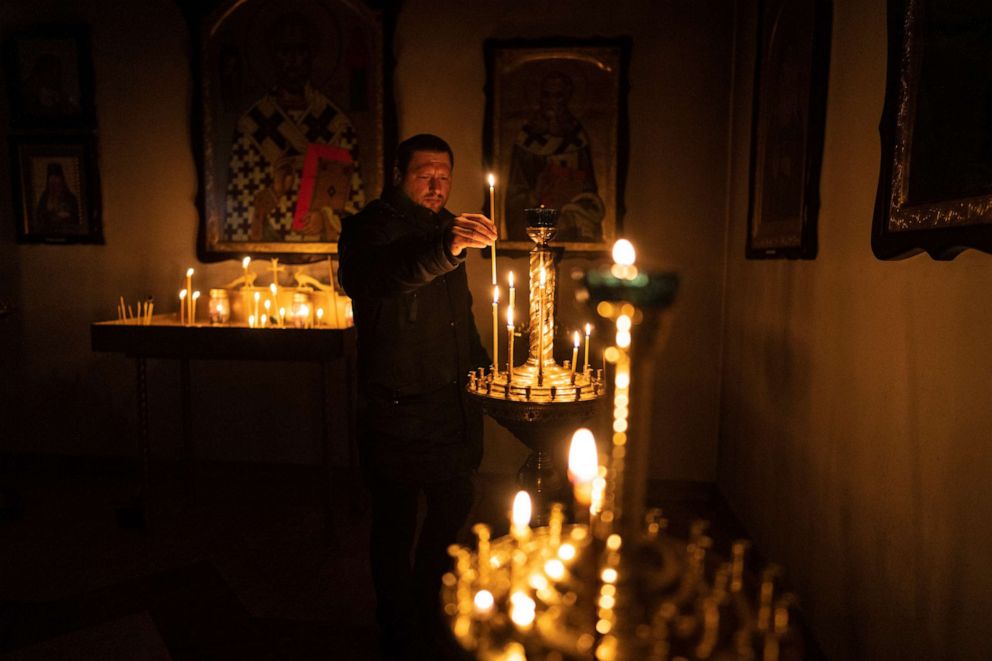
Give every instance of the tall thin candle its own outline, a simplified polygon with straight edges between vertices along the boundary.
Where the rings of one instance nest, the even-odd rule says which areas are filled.
[[[583,372],[584,372],[590,369],[589,362],[589,343],[591,331],[591,324],[586,323],[585,328],[585,338],[584,355]]]
[[[493,325],[492,329],[493,343],[493,376],[495,377],[499,371],[498,345],[499,329],[498,311],[499,291],[499,286],[493,286],[493,301],[492,305]]]
[[[188,293],[188,289],[182,289],[179,294],[180,306],[180,324],[185,326],[186,320],[186,304],[187,306],[186,298]],[[123,308],[123,301],[122,306]]]
[[[200,296],[200,292],[198,290],[193,292],[190,301],[191,310],[190,317],[190,323],[195,325],[196,312],[196,308],[198,300]]]
[[[244,287],[248,287],[250,283],[249,278],[248,268],[252,259],[248,256],[243,258],[242,263],[244,275],[243,274],[244,282]]]
[[[511,270],[508,275],[509,291],[509,297],[508,304],[509,308],[515,308],[515,283],[514,274]]]
[[[538,368],[538,385],[543,386],[543,378],[544,326],[544,310],[546,282],[546,271],[542,265],[539,274],[539,323]]]
[[[573,347],[571,367],[571,373],[570,375],[573,382],[574,383],[578,353],[580,342],[580,336],[578,331],[575,331],[573,338]]]
[[[188,320],[192,320],[192,291],[191,280],[195,270],[191,267],[186,270],[186,289],[189,294],[187,301],[187,305],[186,316]]]
[[[513,376],[514,346],[514,324],[513,307],[509,306],[507,310],[508,351],[507,366],[507,382],[508,384],[512,383]]]
[[[494,175],[491,172],[488,176],[490,207],[490,213],[492,222],[498,227],[496,224],[495,199],[494,191],[495,179]],[[495,241],[491,247],[491,255],[492,281],[493,287],[497,285],[496,249]]]

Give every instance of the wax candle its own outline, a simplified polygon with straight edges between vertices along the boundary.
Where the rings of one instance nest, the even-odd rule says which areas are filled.
[[[491,219],[495,226],[496,222],[495,201],[494,191],[495,177],[491,172],[488,176],[490,203],[490,211]],[[491,248],[491,253],[492,261],[491,265],[492,271],[492,285],[497,285],[496,249],[495,241]]]
[[[531,531],[529,525],[532,514],[532,502],[528,492],[524,490],[520,490],[515,495],[512,508],[511,521],[511,535],[518,545],[527,540],[530,536]]]
[[[598,458],[594,436],[588,428],[579,428],[573,435],[569,449],[568,462],[568,476],[573,485],[575,501],[580,505],[588,509],[592,500],[592,485],[598,473]]]
[[[253,297],[254,301],[253,314],[257,320],[259,316],[259,311],[260,293],[256,291]]]
[[[187,289],[183,289],[179,292],[180,308],[180,324],[185,326],[185,315],[186,305]]]
[[[515,284],[514,275],[511,270],[508,275],[509,291],[509,297],[508,304],[510,308],[515,308]]]
[[[195,325],[196,313],[196,308],[198,300],[200,296],[200,292],[198,290],[193,292],[191,299],[191,304],[190,323]]]
[[[493,293],[492,314],[493,322],[492,328],[493,346],[493,376],[495,377],[498,373],[499,364],[498,353],[498,330],[499,326],[498,317],[498,312],[499,290],[498,286],[493,286]]]
[[[514,322],[513,307],[509,306],[507,309],[507,323],[508,339],[507,380],[508,384],[512,383],[513,373],[514,347]]]
[[[285,308],[280,306],[279,311],[279,323],[280,327],[284,327],[285,325]]]
[[[191,280],[195,270],[191,267],[186,270],[186,279],[185,283],[187,292],[189,292],[189,298],[187,298],[187,308],[186,313],[187,319],[191,319],[192,315],[192,291]]]
[[[321,326],[322,320],[324,313],[324,309],[322,308],[317,308],[316,310],[317,326]]]
[[[271,302],[268,298],[264,302],[264,307],[265,313],[262,319],[262,325],[266,326],[268,323],[270,315]]]
[[[573,347],[571,367],[571,378],[574,383],[579,346],[580,346],[580,336],[578,331],[575,331],[573,337]]]
[[[251,262],[251,257],[247,256],[243,258],[242,263],[243,269],[244,287],[248,287],[250,284],[248,269]]]
[[[586,323],[585,328],[585,337],[584,356],[583,373],[590,369],[589,362],[589,341],[591,333],[591,324]]]
[[[543,385],[544,341],[544,305],[546,281],[546,273],[543,265],[539,272],[539,340],[538,363],[538,386]]]

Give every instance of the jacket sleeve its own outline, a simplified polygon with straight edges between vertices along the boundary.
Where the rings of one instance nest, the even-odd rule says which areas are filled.
[[[361,214],[345,219],[339,243],[339,281],[349,297],[387,297],[414,291],[436,278],[455,269],[464,261],[464,257],[455,257],[448,252],[445,232],[441,230],[422,235],[408,235],[397,238],[391,236],[381,223]]]

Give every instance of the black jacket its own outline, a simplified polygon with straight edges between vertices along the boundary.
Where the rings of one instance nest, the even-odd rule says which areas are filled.
[[[339,280],[352,300],[358,336],[358,370],[360,401],[360,427],[364,463],[376,471],[399,472],[418,480],[440,479],[476,468],[481,458],[481,415],[464,392],[468,372],[491,362],[480,341],[472,313],[472,300],[465,273],[464,256],[453,257],[447,249],[447,236],[454,218],[446,209],[437,214],[412,202],[404,193],[394,188],[345,221],[339,243]]]

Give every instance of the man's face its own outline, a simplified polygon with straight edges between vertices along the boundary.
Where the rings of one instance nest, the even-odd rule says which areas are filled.
[[[568,83],[564,79],[557,77],[550,77],[543,81],[540,90],[539,105],[543,113],[549,116],[557,116],[563,113],[567,106],[571,93]]]
[[[404,173],[400,177],[400,187],[411,200],[420,206],[430,209],[436,213],[444,207],[451,189],[451,174],[452,168],[450,156],[447,152],[415,151]]]

